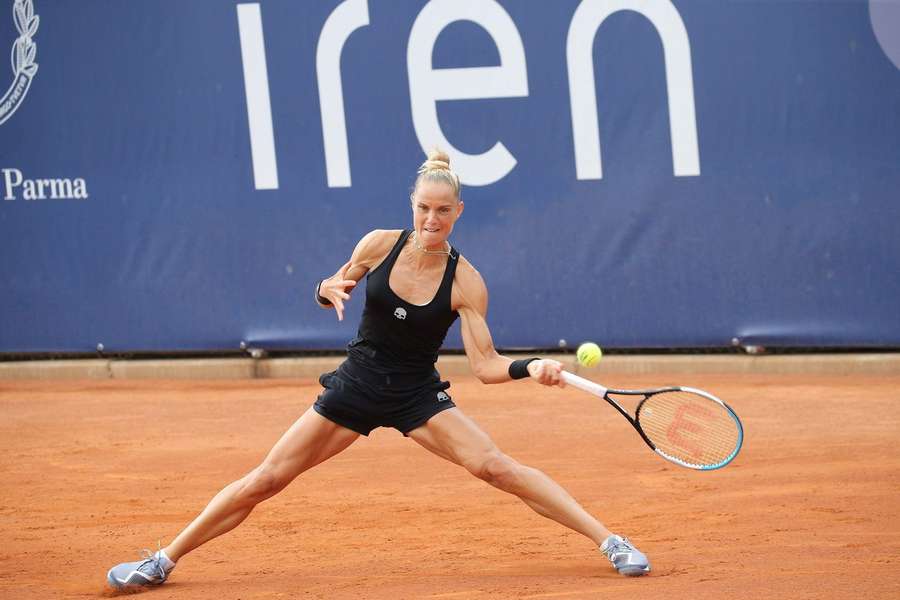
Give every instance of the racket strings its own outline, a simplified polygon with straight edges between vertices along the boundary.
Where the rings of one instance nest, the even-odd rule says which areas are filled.
[[[670,456],[690,464],[705,466],[719,465],[730,459],[738,446],[741,438],[740,428],[729,410],[724,406],[698,394],[684,391],[673,391],[651,395],[640,407],[638,422],[643,432],[658,450]]]

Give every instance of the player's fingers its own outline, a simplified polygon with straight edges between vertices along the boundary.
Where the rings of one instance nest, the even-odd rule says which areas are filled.
[[[554,379],[554,369],[553,364],[549,361],[543,360],[539,362],[537,369],[537,378],[540,384],[551,386],[555,384],[558,380],[558,375]]]
[[[343,316],[344,306],[342,301],[338,298],[336,298],[333,303],[335,308],[336,313],[339,321],[343,321]]]
[[[340,284],[345,290],[347,289],[351,289],[355,286],[357,285],[357,281],[348,279],[345,279],[340,282]]]
[[[551,360],[546,360],[542,366],[545,374],[545,379],[544,383],[547,385],[564,387],[565,384],[562,378],[562,364],[557,361]]]
[[[559,365],[549,364],[546,370],[547,372],[548,385],[558,385],[561,377]]]

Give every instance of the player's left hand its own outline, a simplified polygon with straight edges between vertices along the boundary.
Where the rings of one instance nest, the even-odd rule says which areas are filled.
[[[529,363],[527,368],[531,378],[543,385],[565,387],[565,381],[562,379],[561,374],[563,365],[559,362],[551,359],[541,359]]]

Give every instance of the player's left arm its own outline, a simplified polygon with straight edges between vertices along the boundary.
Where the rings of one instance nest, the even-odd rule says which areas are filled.
[[[484,383],[502,383],[512,380],[508,370],[513,360],[500,354],[495,349],[486,319],[488,304],[488,294],[486,286],[480,274],[470,263],[461,258],[456,274],[453,290],[453,306],[460,316],[463,343],[470,366],[474,374]],[[529,363],[527,369],[531,378],[545,385],[564,385],[560,376],[562,365],[558,361],[547,359],[539,359]]]

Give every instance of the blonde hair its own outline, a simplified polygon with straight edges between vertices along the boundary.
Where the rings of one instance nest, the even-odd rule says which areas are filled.
[[[434,149],[428,152],[427,158],[418,169],[418,175],[414,185],[412,195],[414,195],[421,182],[426,181],[430,182],[445,183],[452,188],[457,198],[460,199],[460,183],[458,175],[450,169],[450,158],[446,153],[438,149]]]

